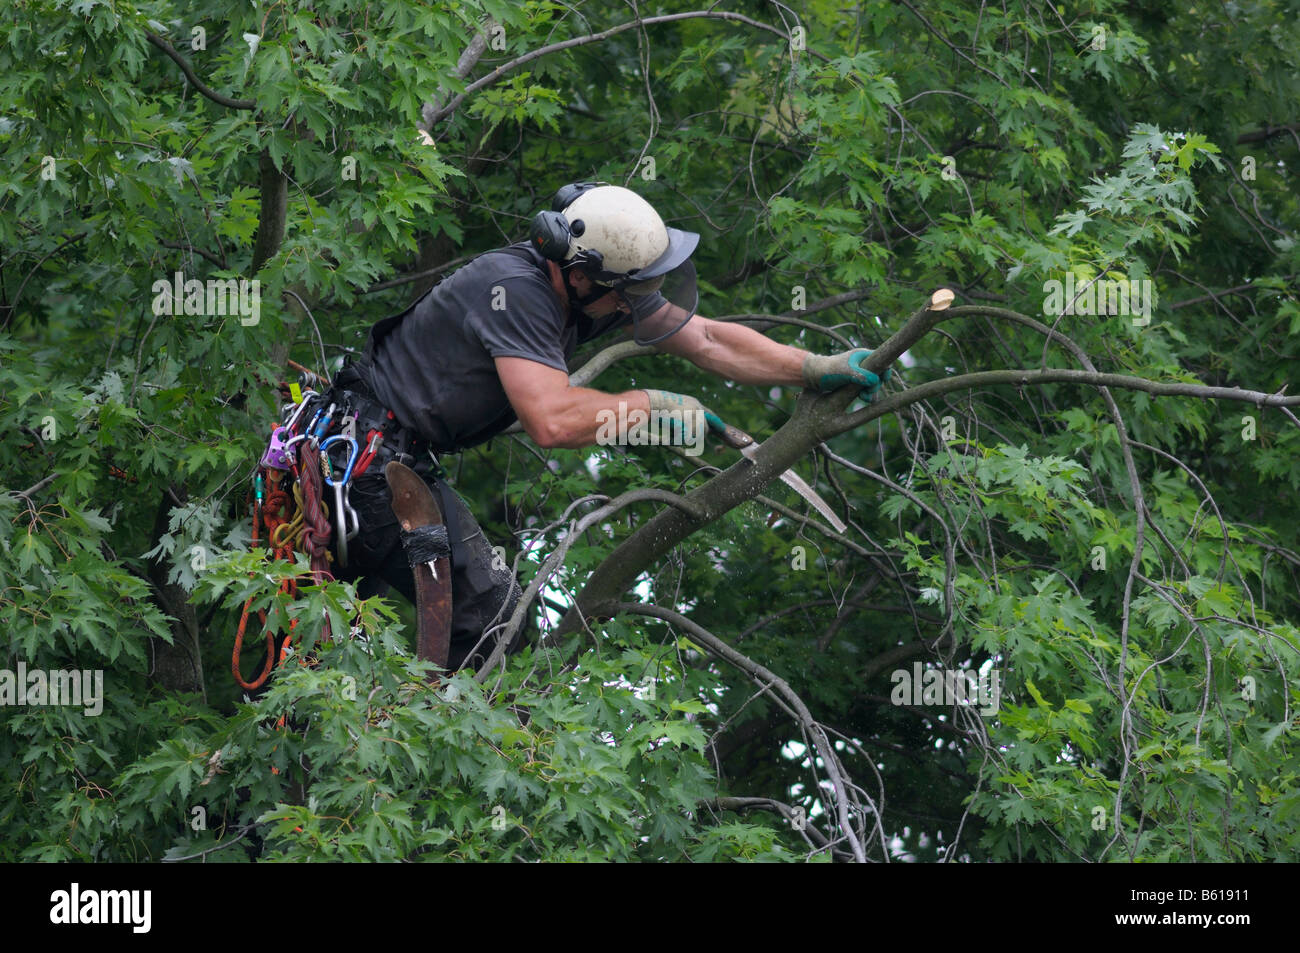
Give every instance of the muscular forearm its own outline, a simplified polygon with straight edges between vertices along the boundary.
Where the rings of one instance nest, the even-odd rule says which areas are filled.
[[[702,369],[742,384],[772,385],[803,387],[801,369],[808,352],[773,341],[753,329],[734,323],[697,318],[701,323],[697,346],[682,355]]]
[[[597,433],[603,427],[607,429],[609,417],[606,411],[614,413],[616,419],[626,419],[626,415],[635,410],[649,412],[649,397],[643,389],[612,394],[588,388],[569,387],[546,416],[548,434],[544,435],[530,434],[538,442],[550,447],[576,449],[597,444]]]
[[[571,386],[566,371],[526,359],[514,357],[497,357],[495,361],[503,388],[523,428],[539,446],[551,448],[582,448],[596,443],[603,426],[608,434],[608,422],[638,411],[649,414],[650,404],[646,391],[637,390],[613,394],[589,388]]]

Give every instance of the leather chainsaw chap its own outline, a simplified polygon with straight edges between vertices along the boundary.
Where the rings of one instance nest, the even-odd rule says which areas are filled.
[[[401,527],[400,538],[414,575],[416,599],[417,633],[417,658],[432,662],[443,670],[447,668],[450,645],[452,591],[449,537],[438,502],[427,484],[409,467],[393,460],[385,468],[385,476],[392,495],[392,507]]]

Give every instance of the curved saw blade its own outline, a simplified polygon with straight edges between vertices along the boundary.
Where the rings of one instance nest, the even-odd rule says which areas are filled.
[[[836,531],[842,533],[847,529],[847,525],[838,517],[828,503],[800,477],[790,468],[779,475],[780,479],[784,482],[802,497],[827,520]],[[728,424],[719,438],[729,446],[740,451],[746,458],[753,459],[757,452],[759,446],[751,436]]]

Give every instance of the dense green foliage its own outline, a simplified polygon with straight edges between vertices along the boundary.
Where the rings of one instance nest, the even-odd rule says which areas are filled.
[[[289,357],[315,367],[358,345],[370,323],[405,306],[437,267],[518,238],[558,184],[593,177],[637,188],[674,224],[701,232],[702,314],[795,316],[767,333],[818,352],[879,343],[943,285],[968,306],[918,342],[886,391],[991,369],[1065,367],[1272,393],[1289,383],[1297,355],[1299,22],[1295,3],[863,4],[808,3],[798,15],[757,1],[721,4],[733,16],[656,22],[539,56],[451,102],[468,84],[529,51],[628,22],[620,5],[486,2],[11,0],[0,47],[0,607],[7,668],[104,670],[103,714],[64,707],[0,707],[0,855],[6,859],[826,859],[848,855],[838,803],[805,721],[678,625],[627,613],[529,650],[480,684],[465,672],[431,693],[411,655],[410,613],[332,582],[291,603],[275,589],[294,568],[247,552],[250,480]],[[829,734],[857,793],[851,820],[869,858],[1005,860],[1281,860],[1300,850],[1296,744],[1300,428],[1289,410],[1070,383],[961,386],[832,438],[816,458],[819,487],[852,522],[846,538],[826,534],[758,499],[736,508],[643,571],[630,599],[674,610],[785,680]],[[567,531],[573,501],[645,486],[683,493],[735,459],[716,449],[694,461],[651,447],[549,452],[507,436],[448,463],[455,484],[529,580]],[[613,364],[594,386],[687,391],[761,440],[790,415],[797,393],[728,384],[661,354]],[[267,692],[250,701],[230,678],[228,656],[240,606],[249,595],[308,636]],[[1000,710],[891,704],[891,671],[918,664],[998,672]],[[155,315],[153,284],[174,275],[260,280],[261,315]],[[656,507],[643,501],[578,536],[543,593],[548,630],[594,567]],[[1048,280],[1150,280],[1150,324],[1122,315],[1043,315]],[[231,108],[203,95],[149,36],[171,46]],[[462,79],[454,69],[483,16],[491,39]],[[357,637],[313,647],[321,616]],[[738,813],[722,798],[764,798],[779,811]],[[430,105],[456,108],[421,132]],[[765,492],[787,509],[801,504],[775,485]],[[1016,317],[1052,324],[1071,346]],[[668,1],[643,16],[694,10]]]

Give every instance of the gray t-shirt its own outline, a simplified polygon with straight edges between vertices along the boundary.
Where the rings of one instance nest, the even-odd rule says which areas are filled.
[[[371,343],[370,376],[376,395],[402,425],[416,431],[438,452],[454,451],[481,443],[510,426],[516,418],[493,364],[496,357],[520,357],[563,371],[577,346],[615,329],[630,325],[631,316],[616,313],[601,319],[587,319],[574,302],[567,314],[549,281],[544,259],[524,241],[505,249],[484,253],[446,278],[401,314],[377,327],[378,338]],[[655,293],[635,302],[639,314],[654,313],[665,301]]]

